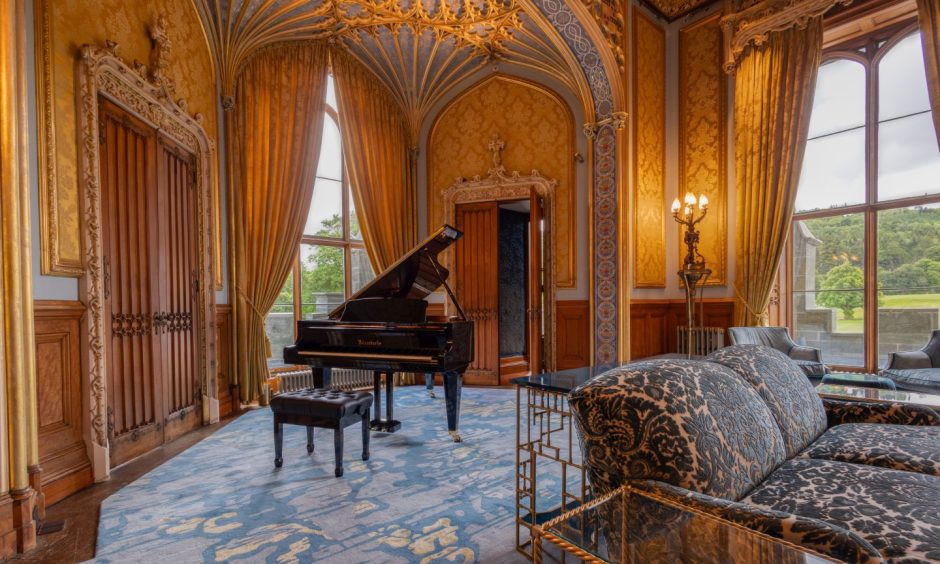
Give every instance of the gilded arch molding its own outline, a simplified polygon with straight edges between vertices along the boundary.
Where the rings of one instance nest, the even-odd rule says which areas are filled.
[[[86,267],[80,282],[80,295],[88,310],[83,333],[83,345],[88,352],[83,372],[87,375],[90,412],[91,437],[94,448],[95,477],[100,480],[108,476],[107,385],[107,367],[105,357],[105,338],[102,222],[99,148],[98,99],[104,97],[119,105],[192,153],[196,159],[197,219],[199,278],[196,314],[198,321],[195,335],[198,345],[197,367],[202,391],[203,423],[218,419],[214,318],[215,245],[212,226],[212,166],[215,156],[215,147],[198,120],[187,113],[185,101],[172,100],[172,87],[164,81],[159,64],[149,70],[139,63],[133,68],[119,58],[117,45],[111,42],[105,47],[86,45],[81,48],[77,83],[80,185],[82,189],[82,219],[83,251]]]

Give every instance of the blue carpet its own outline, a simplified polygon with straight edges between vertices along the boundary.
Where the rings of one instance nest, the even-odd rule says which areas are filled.
[[[96,559],[102,562],[307,562],[526,562],[514,549],[515,391],[502,389],[464,389],[461,407],[460,429],[464,442],[454,445],[447,434],[443,399],[428,399],[421,387],[400,388],[396,398],[396,415],[404,425],[396,434],[372,434],[371,460],[362,462],[359,426],[346,429],[345,477],[334,478],[332,430],[317,430],[315,454],[306,455],[304,427],[285,425],[284,467],[274,469],[271,412],[267,409],[253,410],[111,496],[101,506]],[[540,483],[540,490],[558,488],[550,479]]]

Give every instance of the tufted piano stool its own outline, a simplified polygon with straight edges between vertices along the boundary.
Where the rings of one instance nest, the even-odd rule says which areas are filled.
[[[283,424],[305,425],[307,429],[307,453],[314,452],[314,427],[334,429],[335,467],[335,475],[340,478],[343,474],[343,437],[345,427],[361,422],[363,447],[362,460],[369,460],[370,423],[369,414],[373,401],[372,393],[361,391],[344,391],[313,388],[308,389],[284,393],[274,397],[270,402],[274,418],[275,466],[279,468],[282,464]]]

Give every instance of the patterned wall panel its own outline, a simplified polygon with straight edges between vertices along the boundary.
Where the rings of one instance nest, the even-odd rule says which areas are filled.
[[[544,176],[558,180],[557,195],[556,279],[558,287],[573,287],[575,283],[576,261],[574,166],[574,126],[571,112],[559,97],[543,87],[511,77],[497,76],[485,80],[456,99],[439,115],[430,135],[428,146],[428,225],[433,230],[445,220],[441,193],[459,177],[486,173],[492,166],[492,155],[487,146],[494,134],[499,134],[506,146],[502,154],[504,166],[510,171],[517,170],[526,174],[535,168]]]
[[[634,18],[633,61],[635,92],[633,99],[634,167],[634,287],[662,287],[666,285],[665,202],[665,31],[640,11],[636,9]]]
[[[727,122],[726,116],[727,79],[722,70],[722,34],[719,25],[720,14],[715,14],[679,30],[679,195],[689,191],[698,194],[705,193],[711,202],[707,217],[700,225],[701,239],[700,250],[712,272],[709,285],[724,285],[727,281],[727,188],[726,164]],[[679,256],[685,255],[681,228]]]
[[[119,44],[122,59],[149,62],[151,50],[148,28],[161,15],[171,18],[172,24],[167,29],[172,48],[168,74],[176,83],[176,97],[186,99],[191,113],[201,113],[204,118],[203,126],[211,139],[217,140],[215,73],[208,44],[197,13],[190,0],[153,0],[146,2],[130,2],[123,0],[35,0],[37,31],[37,73],[49,97],[39,101],[40,118],[50,125],[51,138],[44,138],[41,145],[47,153],[41,164],[41,178],[52,185],[44,194],[54,193],[54,198],[43,198],[43,259],[46,270],[77,276],[81,273],[80,197],[78,183],[75,79],[79,48],[85,44],[104,45],[108,39]],[[56,245],[57,262],[47,256]]]

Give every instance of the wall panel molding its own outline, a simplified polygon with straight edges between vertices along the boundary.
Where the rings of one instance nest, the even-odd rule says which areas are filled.
[[[34,302],[35,334],[40,464],[42,471],[42,488],[47,506],[93,483],[92,470],[84,439],[86,431],[82,409],[82,376],[81,321],[86,309],[81,302],[73,301],[42,300]]]
[[[633,96],[634,172],[634,234],[634,287],[666,287],[665,201],[666,103],[666,54],[665,31],[640,10],[634,10],[633,61],[635,91]]]
[[[590,308],[588,300],[568,300],[556,302],[556,348],[555,355],[556,369],[561,370],[586,366],[591,364],[590,321]]]
[[[631,359],[637,359],[667,353],[674,353],[678,350],[677,335],[677,328],[686,323],[685,300],[633,300],[630,305],[631,327]],[[733,321],[734,302],[733,298],[704,299],[702,325],[712,327],[721,327],[726,329],[732,325]],[[724,343],[729,344],[727,334]]]
[[[700,225],[701,241],[699,249],[712,273],[708,285],[727,285],[727,100],[728,80],[722,69],[722,34],[719,22],[721,13],[716,13],[682,28],[679,32],[679,111],[679,177],[678,186],[680,199],[687,192],[707,195],[711,203],[706,217]],[[682,229],[679,225],[679,258],[685,255]]]

